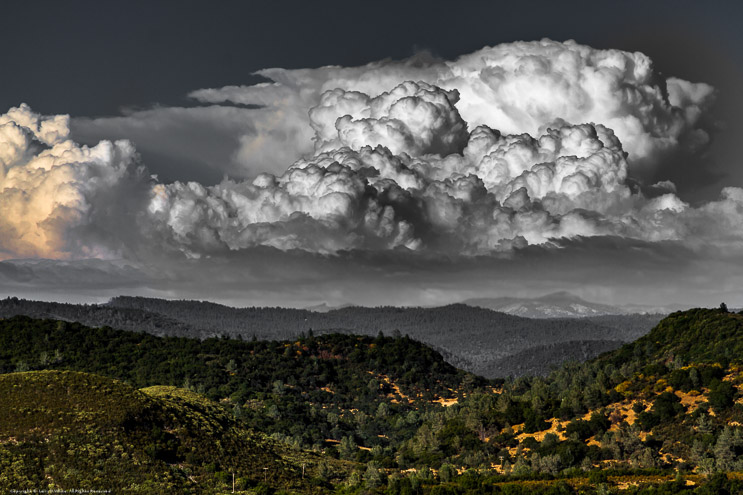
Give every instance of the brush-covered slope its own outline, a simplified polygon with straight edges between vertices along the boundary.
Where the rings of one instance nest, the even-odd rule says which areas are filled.
[[[546,376],[552,371],[560,368],[565,362],[583,362],[607,352],[612,351],[622,346],[624,342],[611,340],[590,340],[586,341],[571,341],[531,347],[525,350],[493,362],[484,371],[486,376],[512,376],[516,377],[529,376]]]
[[[409,438],[419,423],[416,410],[438,407],[436,401],[455,400],[489,384],[486,380],[454,368],[436,351],[407,337],[371,337],[335,334],[316,337],[310,335],[291,341],[245,341],[222,338],[205,340],[156,336],[107,328],[89,328],[76,323],[16,317],[0,321],[0,372],[46,369],[66,369],[97,373],[126,381],[134,386],[169,385],[192,389],[215,401],[221,401],[247,424],[299,447],[321,449],[350,437],[357,446],[384,448]],[[396,421],[404,415],[407,421]]]
[[[714,309],[693,309],[688,311],[673,313],[664,319],[646,335],[609,356],[609,360],[616,363],[641,359],[648,361],[657,361],[673,359],[685,362],[725,362],[743,364],[743,315]]]
[[[567,366],[544,379],[522,379],[507,383],[497,400],[482,399],[493,406],[488,413],[480,408],[479,417],[488,419],[489,443],[501,451],[508,464],[501,463],[500,468],[507,471],[555,473],[569,467],[593,467],[673,469],[702,474],[743,470],[743,409],[741,394],[743,387],[743,316],[718,310],[695,309],[670,315],[644,337],[584,364]]]
[[[116,493],[201,493],[226,492],[231,486],[234,472],[238,487],[258,486],[264,479],[272,484],[302,491],[310,490],[309,479],[323,470],[326,479],[345,470],[340,462],[293,450],[241,426],[228,412],[198,394],[173,387],[155,387],[137,390],[121,382],[97,375],[70,371],[40,371],[0,375],[0,487],[0,491],[25,489],[72,490],[112,490]],[[306,477],[302,479],[302,463],[305,467]]]

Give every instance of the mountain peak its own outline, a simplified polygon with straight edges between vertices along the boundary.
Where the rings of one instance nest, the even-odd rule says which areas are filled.
[[[623,314],[628,313],[624,309],[599,303],[589,302],[567,291],[559,291],[535,298],[525,298],[511,297],[471,299],[464,301],[466,305],[480,307],[524,317],[533,318],[566,318]]]
[[[593,304],[567,291],[556,291],[534,299],[539,301],[562,302],[575,302],[580,303]]]

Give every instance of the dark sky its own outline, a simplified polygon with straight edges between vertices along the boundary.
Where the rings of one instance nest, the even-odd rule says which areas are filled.
[[[741,299],[743,236],[743,190],[721,188],[743,186],[739,144],[743,129],[743,1],[707,2],[679,0],[569,1],[282,1],[15,1],[3,3],[0,41],[4,47],[0,75],[0,114],[25,102],[41,115],[70,114],[71,153],[59,157],[58,171],[27,167],[43,148],[32,142],[26,149],[5,147],[18,173],[0,175],[0,217],[0,294],[89,300],[124,293],[216,299],[242,305],[245,301],[299,305],[319,302],[385,304],[439,304],[482,295],[536,295],[566,289],[593,300],[658,303]],[[679,146],[644,177],[645,186],[667,179],[675,183],[678,198],[655,204],[653,199],[671,191],[662,184],[645,198],[609,212],[610,225],[581,206],[558,247],[538,241],[478,259],[445,250],[442,259],[404,243],[389,249],[356,249],[344,229],[324,231],[301,215],[290,215],[292,222],[263,220],[272,229],[265,242],[248,243],[249,230],[234,219],[264,209],[251,203],[250,181],[261,171],[281,175],[298,156],[313,150],[306,107],[284,119],[303,128],[273,126],[273,113],[229,99],[198,99],[187,95],[198,89],[254,85],[265,80],[252,74],[264,68],[354,67],[385,59],[400,60],[424,53],[449,61],[491,45],[543,39],[570,40],[596,48],[643,52],[653,60],[661,82],[669,77],[707,83],[717,89],[716,104],[699,127],[712,132],[712,144],[698,153]],[[88,145],[121,138],[132,140],[132,162],[147,166],[142,176],[105,166],[125,163],[129,148],[77,148],[72,140]],[[323,239],[337,240],[339,248],[282,249],[271,242]],[[330,201],[322,208],[354,213],[364,201],[345,209]],[[50,185],[56,181],[70,188],[58,197]],[[74,154],[99,153],[88,162]],[[237,197],[226,214],[218,208]],[[308,86],[298,84],[287,91],[299,93]],[[67,217],[48,205],[63,202],[61,210]],[[529,100],[522,90],[513,98]],[[187,186],[173,181],[198,181]]]
[[[251,73],[266,67],[298,68],[331,65],[353,66],[387,58],[402,59],[424,49],[443,59],[452,59],[488,45],[547,37],[559,41],[570,39],[598,48],[614,48],[647,53],[662,73],[692,81],[708,82],[720,91],[714,115],[725,127],[702,166],[686,163],[668,165],[663,177],[675,181],[684,199],[693,202],[716,198],[722,185],[743,185],[743,171],[728,164],[737,161],[737,135],[743,134],[743,123],[736,117],[743,112],[743,31],[739,30],[743,12],[742,2],[646,1],[619,1],[424,2],[274,1],[246,2],[228,1],[210,2],[186,0],[109,2],[91,1],[57,1],[13,2],[4,6],[4,17],[10,20],[0,34],[4,47],[3,76],[0,80],[0,108],[6,109],[26,101],[36,112],[84,117],[116,116],[122,112],[162,106],[196,106],[186,95],[194,89],[253,84],[262,80]],[[221,144],[209,151],[173,153],[165,147],[138,142],[136,134],[122,133],[79,133],[76,138],[90,145],[102,138],[128,138],[134,140],[146,163],[165,180],[194,180],[214,184],[226,172],[214,163],[227,161],[233,151],[219,141],[225,137],[203,138]]]
[[[595,47],[642,51],[651,56],[661,71],[690,80],[702,80],[724,90],[743,65],[743,3],[734,1],[709,3],[690,1],[591,1],[449,2],[387,1],[365,2],[339,1],[308,2],[300,1],[141,1],[112,2],[68,1],[7,1],[3,7],[4,26],[0,34],[4,46],[3,75],[0,81],[0,107],[7,108],[24,101],[42,113],[68,113],[75,117],[117,114],[121,107],[186,104],[185,94],[194,89],[255,82],[250,73],[265,67],[300,68],[332,64],[350,66],[387,58],[404,58],[423,48],[447,59],[502,42],[548,38],[559,40],[572,39]]]

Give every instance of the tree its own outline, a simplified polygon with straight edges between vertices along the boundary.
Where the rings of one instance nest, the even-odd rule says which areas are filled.
[[[731,471],[734,469],[735,453],[735,447],[736,447],[732,431],[729,427],[726,426],[718,438],[713,451],[716,463],[716,467],[718,471]]]
[[[342,439],[339,447],[342,458],[347,459],[354,459],[357,449],[357,445],[352,436],[347,436]]]
[[[713,379],[710,383],[709,403],[717,413],[718,412],[730,407],[734,404],[734,398],[737,390],[730,382]]]
[[[721,302],[719,308],[721,313],[728,313],[728,308],[725,302]]]
[[[696,427],[699,432],[703,434],[708,434],[714,432],[714,426],[706,413],[701,413],[698,418],[696,422]]]
[[[385,483],[385,477],[384,472],[380,470],[376,462],[375,461],[371,461],[367,464],[367,468],[364,474],[364,482],[368,488],[375,488]]]
[[[320,480],[325,481],[329,481],[332,475],[332,473],[328,466],[328,465],[324,462],[319,465],[317,473],[317,476]]]
[[[439,470],[439,477],[442,482],[446,483],[454,480],[457,473],[454,467],[451,464],[443,463]]]
[[[532,471],[529,465],[526,461],[523,456],[519,456],[517,460],[512,469],[512,473],[517,476],[520,476],[528,474]]]

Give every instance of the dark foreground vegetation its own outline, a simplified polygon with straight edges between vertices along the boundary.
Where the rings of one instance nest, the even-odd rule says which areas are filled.
[[[90,328],[74,323],[16,317],[0,321],[0,482],[0,489],[88,488],[147,493],[229,493],[233,490],[247,492],[438,494],[491,493],[743,493],[743,405],[743,316],[721,310],[700,309],[671,314],[646,336],[589,362],[568,365],[544,378],[489,380],[455,369],[431,348],[404,336],[306,335],[283,341],[173,338],[102,328]]]

